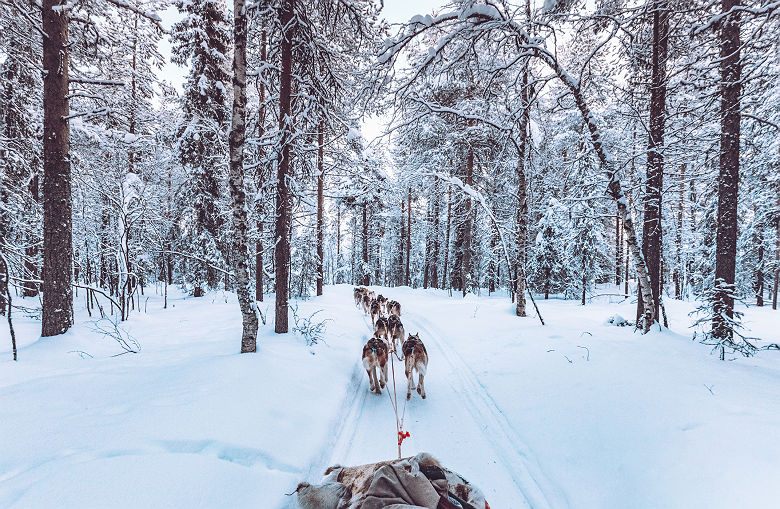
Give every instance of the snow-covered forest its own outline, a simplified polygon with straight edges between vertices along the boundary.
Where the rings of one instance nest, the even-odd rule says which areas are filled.
[[[486,499],[464,497],[459,507],[775,507],[780,467],[780,310],[780,2],[771,0],[682,1],[678,0],[172,0],[0,0],[0,507],[338,507],[305,501],[328,466],[368,464],[428,452],[483,490]],[[392,371],[382,391],[367,366],[373,358]],[[425,356],[419,383],[404,373],[404,362]]]

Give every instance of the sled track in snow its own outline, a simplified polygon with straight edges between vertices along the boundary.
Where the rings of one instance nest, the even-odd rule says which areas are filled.
[[[443,343],[435,326],[426,318],[418,314],[406,312],[406,316],[425,335],[421,338],[425,344],[432,343],[440,353],[443,360],[450,365],[456,378],[450,382],[466,406],[470,415],[475,421],[483,424],[484,436],[492,445],[495,453],[519,490],[524,495],[529,506],[535,509],[556,509],[568,507],[568,503],[562,492],[545,475],[530,451],[523,444],[518,435],[484,386],[473,371],[456,350],[449,348]]]

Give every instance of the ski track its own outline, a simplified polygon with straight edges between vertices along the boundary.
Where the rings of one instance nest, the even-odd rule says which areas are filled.
[[[415,436],[420,435],[440,441],[451,435],[441,432],[445,425],[437,419],[436,409],[425,412],[433,397],[442,402],[463,403],[447,406],[446,411],[459,414],[450,416],[458,428],[470,428],[480,434],[478,439],[471,438],[465,443],[466,448],[477,449],[484,444],[490,449],[489,454],[500,461],[500,470],[497,475],[505,474],[512,485],[481,486],[491,501],[489,487],[505,495],[508,490],[514,491],[510,507],[528,507],[536,509],[554,509],[568,507],[565,496],[544,474],[528,448],[524,445],[506,417],[470,367],[455,349],[447,347],[441,339],[443,335],[424,315],[405,311],[403,319],[407,333],[413,330],[422,332],[421,338],[430,352],[432,349],[431,364],[434,378],[425,377],[428,400],[422,400],[414,389],[405,411],[405,429],[411,431],[412,436],[404,442],[404,456],[428,449],[416,447]],[[329,440],[314,458],[305,480],[317,484],[327,467],[337,464],[357,465],[395,457],[397,449],[393,440],[395,436],[395,416],[387,394],[391,394],[393,373],[390,368],[388,383],[381,396],[369,392],[369,384],[360,359],[355,363],[345,395],[340,406],[341,410],[329,427]],[[406,381],[402,362],[399,363],[401,376],[396,378],[399,413],[404,411]],[[363,334],[363,345],[374,331],[369,316],[364,315],[363,319],[370,334]],[[279,509],[295,509],[299,507],[294,494]],[[473,465],[478,470],[484,465]]]
[[[483,435],[490,443],[494,452],[501,460],[507,472],[509,472],[515,485],[523,495],[529,507],[543,509],[548,508],[553,509],[569,507],[562,492],[545,475],[530,451],[524,444],[504,414],[469,365],[454,348],[445,346],[441,340],[442,335],[428,319],[416,313],[407,313],[407,317],[413,317],[412,321],[424,335],[423,342],[435,346],[440,358],[446,362],[456,378],[450,382],[459,386],[453,389],[468,407],[470,416],[477,423],[483,425]]]

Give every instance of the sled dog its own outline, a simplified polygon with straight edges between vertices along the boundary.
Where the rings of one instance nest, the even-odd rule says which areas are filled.
[[[361,306],[365,314],[369,314],[371,305],[371,299],[368,295],[367,293],[364,293],[362,297]]]
[[[375,337],[384,339],[388,344],[390,341],[390,331],[387,318],[381,317],[376,320],[374,327],[374,333]]]
[[[373,337],[364,345],[362,353],[362,363],[368,375],[370,383],[370,391],[374,391],[378,394],[381,394],[381,388],[385,387],[388,376],[387,363],[388,357],[388,351],[386,343],[380,338]],[[377,378],[377,368],[380,373],[379,378]]]
[[[372,325],[376,323],[376,319],[382,317],[381,307],[378,301],[375,299],[371,301],[370,309],[370,313],[372,321]]]
[[[416,370],[419,375],[419,382],[416,389],[423,399],[427,398],[424,386],[424,377],[427,371],[428,355],[424,345],[420,339],[419,340],[419,333],[414,335],[409,334],[408,338],[403,343],[402,350],[405,360],[405,373],[408,381],[407,394],[407,401],[411,396],[411,390],[415,388],[413,377],[413,371]]]
[[[396,316],[399,317],[401,316],[401,305],[399,302],[392,300],[387,303],[387,305],[388,313]]]
[[[404,327],[399,317],[391,314],[387,319],[388,325],[389,342],[393,351],[397,351],[398,346],[404,341],[405,333]]]

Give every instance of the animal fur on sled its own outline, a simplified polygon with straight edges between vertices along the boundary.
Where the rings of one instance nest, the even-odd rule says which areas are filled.
[[[434,458],[426,453],[421,453],[413,457],[352,467],[333,466],[327,469],[321,483],[315,486],[305,482],[300,483],[296,491],[299,503],[302,509],[376,509],[399,504],[398,507],[418,507],[434,509],[438,507],[458,507],[451,502],[455,500],[465,509],[490,509],[480,489],[471,485],[459,475],[445,468]],[[398,497],[388,496],[384,498],[388,486],[392,488],[394,478],[399,480],[397,492],[405,494],[406,501],[399,502]],[[423,488],[418,492],[409,494],[410,484]],[[403,477],[403,482],[408,484],[400,483],[399,472]],[[415,505],[408,505],[412,497]]]

